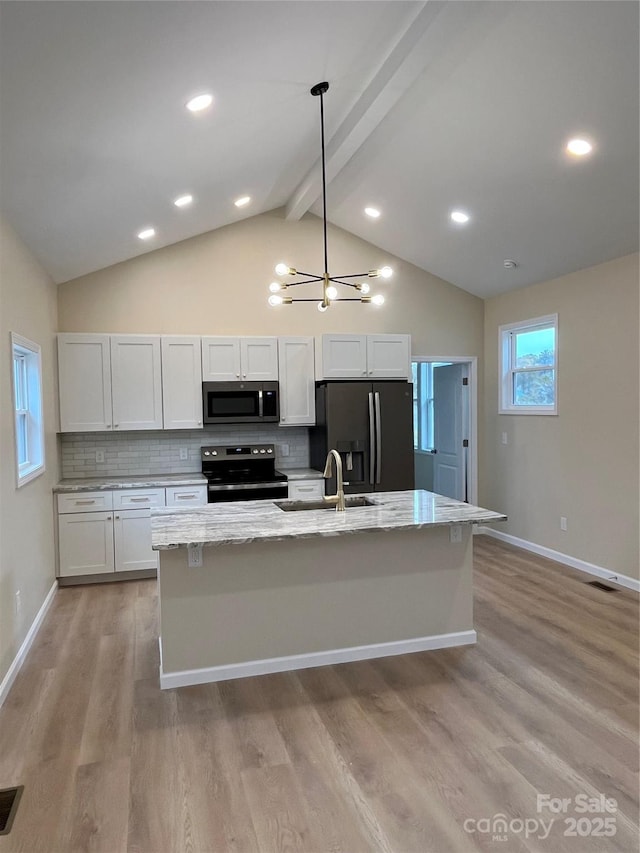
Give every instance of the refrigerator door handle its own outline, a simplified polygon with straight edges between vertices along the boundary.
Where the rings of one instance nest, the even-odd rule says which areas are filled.
[[[373,392],[369,392],[368,396],[369,416],[369,482],[373,487],[375,480],[375,460],[376,438],[375,418],[374,407],[374,397]]]
[[[381,454],[382,432],[380,400],[379,392],[375,392],[375,403],[376,425],[376,476],[375,483],[380,485],[381,477]]]

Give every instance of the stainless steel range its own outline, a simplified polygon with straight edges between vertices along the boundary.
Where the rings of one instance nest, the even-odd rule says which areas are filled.
[[[208,502],[239,501],[262,499],[278,499],[287,498],[288,494],[287,476],[275,470],[275,447],[271,444],[253,445],[211,446],[201,447],[202,472],[208,481]]]

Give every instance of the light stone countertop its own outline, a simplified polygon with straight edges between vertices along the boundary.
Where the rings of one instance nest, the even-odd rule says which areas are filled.
[[[83,478],[70,478],[61,480],[53,489],[53,493],[72,493],[76,492],[129,489],[157,488],[177,486],[207,485],[207,479],[199,472],[171,474],[160,474],[125,476],[115,475],[101,477]]]
[[[167,550],[191,545],[216,546],[264,541],[276,541],[324,536],[337,536],[378,531],[404,530],[464,523],[481,523],[507,520],[505,515],[461,502],[424,490],[395,491],[365,495],[376,505],[358,508],[352,507],[340,513],[331,508],[286,513],[269,500],[210,504],[205,507],[174,509],[151,509],[152,546],[154,550]]]
[[[308,480],[322,480],[323,476],[322,472],[311,468],[287,468],[280,465],[278,469],[281,473],[286,475],[289,481]]]

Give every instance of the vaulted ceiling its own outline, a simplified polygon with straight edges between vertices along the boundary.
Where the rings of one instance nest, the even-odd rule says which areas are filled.
[[[0,206],[14,228],[58,283],[274,208],[283,207],[293,220],[309,211],[321,216],[319,156],[319,104],[308,89],[323,79],[331,84],[325,99],[329,221],[477,295],[487,296],[608,260],[638,249],[639,26],[636,2],[536,2],[347,2],[59,2],[1,2],[0,7]],[[187,99],[206,90],[215,96],[211,109],[196,115],[184,109]],[[576,136],[589,138],[595,148],[581,160],[565,153],[566,141]],[[449,217],[457,207],[469,212],[470,222],[456,226]],[[178,210],[172,200],[185,192],[194,195],[192,206]],[[136,236],[146,225],[156,228],[156,238],[145,243]],[[382,211],[375,221],[363,214],[368,204]],[[239,210],[232,202],[247,194],[252,203]],[[507,271],[503,260],[514,259],[518,267]]]

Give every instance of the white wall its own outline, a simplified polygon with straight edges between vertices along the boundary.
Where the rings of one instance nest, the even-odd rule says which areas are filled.
[[[480,476],[480,503],[508,514],[509,521],[498,530],[616,572],[639,578],[639,504],[638,483],[639,461],[639,272],[636,254],[490,299],[485,302],[485,437]],[[558,416],[498,415],[498,326],[555,313],[559,316],[558,357]],[[568,531],[560,531],[560,515],[568,519]],[[508,445],[501,445],[501,432],[507,432]]]
[[[4,677],[55,578],[52,487],[58,478],[58,457],[56,441],[56,404],[55,335],[57,324],[56,286],[31,255],[8,224],[0,220],[0,560],[0,680]],[[10,331],[16,332],[40,344],[42,349],[46,469],[43,475],[17,489],[15,478],[15,455],[11,371]],[[21,591],[21,614],[15,614],[15,592]]]

